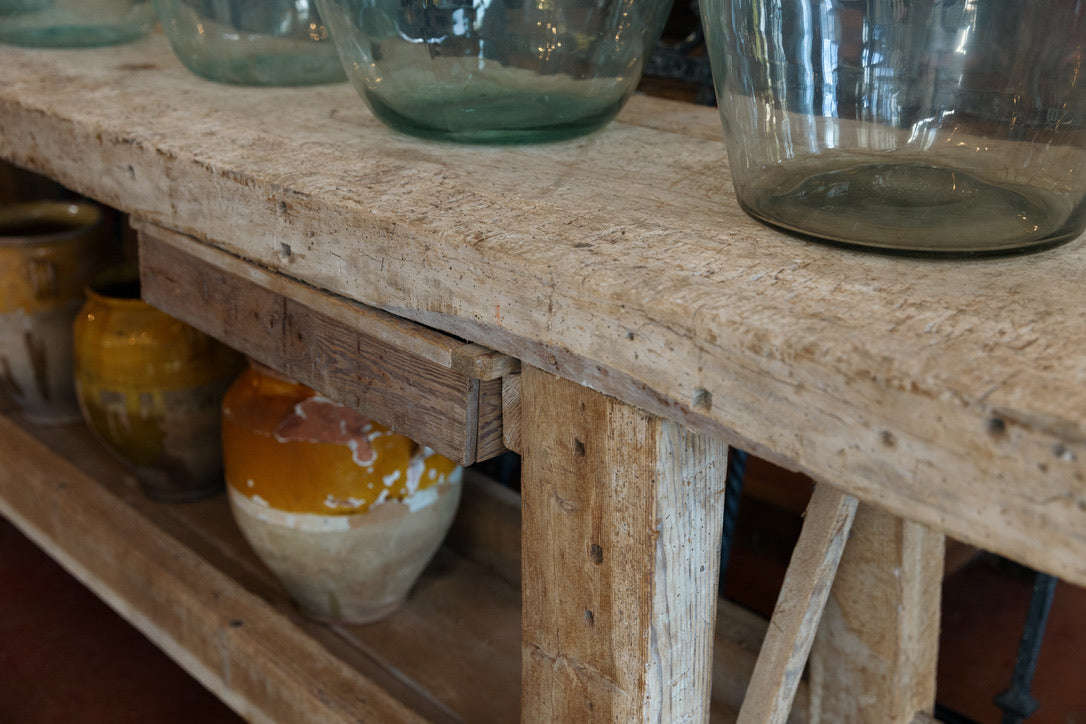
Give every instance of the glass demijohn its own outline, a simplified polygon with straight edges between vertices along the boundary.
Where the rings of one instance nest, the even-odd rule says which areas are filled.
[[[702,9],[733,181],[739,201],[749,213],[765,222],[824,239],[858,245],[931,253],[993,252],[1047,246],[1077,237],[1086,222],[1086,3],[1052,0],[707,0]]]
[[[193,73],[212,80],[241,85],[270,86],[301,86],[344,81],[346,77],[333,44],[312,0],[154,0],[155,8],[176,55]]]
[[[317,0],[353,83],[378,118],[394,128],[420,136],[466,142],[508,142],[541,141],[576,136],[597,129],[614,117],[637,86],[645,60],[660,35],[670,7],[670,0]]]
[[[85,47],[110,45],[132,41],[146,35],[154,25],[155,17],[150,0],[0,0],[0,42],[17,45],[36,47]]]

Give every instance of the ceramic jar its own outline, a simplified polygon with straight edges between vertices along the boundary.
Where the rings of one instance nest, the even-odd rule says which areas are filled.
[[[76,423],[81,417],[73,386],[72,322],[84,300],[84,289],[100,263],[107,239],[101,209],[93,204],[51,201],[14,204],[0,207],[0,388],[15,401],[30,420],[42,424]]]
[[[462,469],[453,462],[267,368],[252,363],[228,391],[223,404],[223,451],[229,500],[238,526],[257,554],[275,574],[304,613],[319,620],[359,623],[380,619],[399,607],[448,532],[460,499]]]
[[[74,323],[75,377],[79,404],[88,427],[112,453],[131,468],[146,496],[162,502],[179,502],[199,499],[222,491],[223,485],[219,421],[222,396],[244,364],[244,357],[205,334],[140,300],[138,273],[133,267],[114,268],[96,278],[87,293],[87,300]]]

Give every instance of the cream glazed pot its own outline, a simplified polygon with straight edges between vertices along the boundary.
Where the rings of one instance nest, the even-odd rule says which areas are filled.
[[[229,500],[236,523],[252,548],[278,578],[304,613],[319,620],[364,624],[384,617],[398,608],[439,547],[454,518],[460,500],[462,470],[457,464],[265,367],[252,363],[227,392],[223,405],[223,457]]]

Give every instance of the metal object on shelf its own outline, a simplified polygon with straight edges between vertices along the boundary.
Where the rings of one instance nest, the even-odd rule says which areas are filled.
[[[1030,603],[1023,632],[1020,641],[1010,686],[995,698],[994,702],[1004,713],[1001,724],[1014,724],[1030,717],[1039,708],[1040,702],[1031,694],[1031,687],[1058,578],[1038,571],[1034,580]]]
[[[721,543],[719,590],[723,591],[732,547],[749,454],[739,449],[732,449],[728,462],[726,477],[725,499],[723,517],[723,527]]]

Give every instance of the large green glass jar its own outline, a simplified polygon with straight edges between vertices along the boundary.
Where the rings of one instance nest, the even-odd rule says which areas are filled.
[[[312,0],[154,0],[154,6],[175,53],[185,66],[197,75],[216,81],[241,85],[270,86],[302,86],[344,81],[346,77],[335,48]]]
[[[645,61],[654,47],[670,9],[669,0],[391,0],[317,0],[353,84],[379,119],[399,130],[419,136],[463,142],[515,142],[544,141],[576,136],[600,128],[618,113],[639,82]]]
[[[866,247],[926,254],[990,253],[1042,248],[1077,238],[1086,223],[1086,4],[1064,0],[909,0],[705,0],[701,6],[735,191],[742,206],[757,219],[816,238]]]
[[[0,42],[17,45],[37,47],[85,47],[109,45],[133,41],[147,34],[154,25],[155,17],[150,0],[0,0]]]

